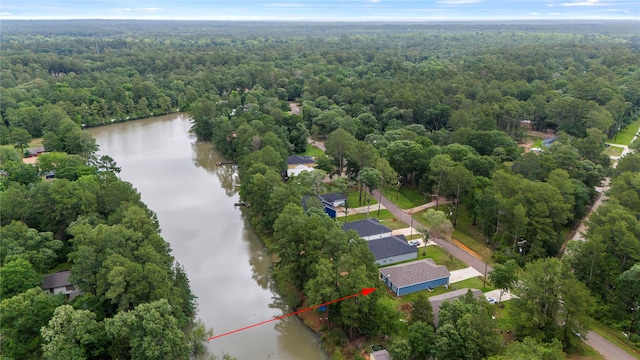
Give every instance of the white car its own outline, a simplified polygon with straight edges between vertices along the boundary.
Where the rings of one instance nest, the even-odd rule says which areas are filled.
[[[412,240],[408,242],[409,245],[414,246],[418,246],[420,245],[420,241],[418,240]]]
[[[487,297],[487,302],[488,300],[489,304],[496,304],[497,302],[497,300],[493,297]]]

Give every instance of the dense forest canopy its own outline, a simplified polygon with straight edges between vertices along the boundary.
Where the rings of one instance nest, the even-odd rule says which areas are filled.
[[[303,210],[299,199],[325,192],[409,186],[425,195],[443,196],[468,209],[480,241],[495,251],[496,272],[521,273],[521,282],[511,276],[494,277],[520,296],[518,309],[512,308],[519,340],[503,349],[486,306],[468,298],[447,308],[438,329],[411,315],[416,336],[392,341],[395,358],[479,358],[522,355],[531,347],[557,355],[573,347],[571,333],[586,330],[594,295],[598,319],[637,335],[634,307],[638,302],[640,247],[638,224],[638,155],[628,155],[614,171],[604,145],[637,119],[640,107],[640,39],[637,22],[589,22],[407,23],[383,24],[160,21],[76,21],[2,21],[1,30],[0,111],[3,143],[20,150],[2,148],[1,210],[3,274],[14,274],[10,286],[2,289],[2,308],[16,315],[3,319],[3,337],[16,358],[34,353],[54,357],[62,351],[56,344],[74,343],[63,323],[82,324],[92,336],[75,349],[88,357],[113,356],[146,358],[149,354],[139,353],[147,315],[156,314],[173,341],[154,353],[176,357],[200,350],[198,339],[181,332],[193,325],[194,304],[183,269],[173,262],[153,215],[132,186],[117,179],[118,166],[108,157],[95,158],[96,143],[82,128],[186,110],[192,117],[192,133],[238,163],[241,199],[251,206],[246,211],[275,258],[274,275],[296,306],[303,298],[315,304],[380,284],[367,243],[342,229],[315,206]],[[398,312],[389,298],[377,292],[358,303],[347,301],[328,308],[333,327],[326,343],[339,345],[355,338],[402,334]],[[612,175],[611,201],[591,217],[588,238],[567,261],[556,261],[568,230],[586,214],[603,179]],[[65,307],[63,298],[45,297],[35,288],[43,274],[68,260],[73,279],[87,295]],[[287,156],[305,151],[309,135],[325,141],[326,153],[316,157],[316,170],[283,182]],[[520,146],[533,132],[558,136],[541,153],[523,152]],[[41,138],[46,151],[32,167],[19,160],[31,137]],[[43,310],[25,329],[29,305]],[[559,289],[543,296],[530,290],[549,286]],[[545,268],[556,275],[552,283],[544,283]],[[43,173],[55,171],[55,181],[42,180]],[[300,104],[301,114],[291,113],[290,102]]]

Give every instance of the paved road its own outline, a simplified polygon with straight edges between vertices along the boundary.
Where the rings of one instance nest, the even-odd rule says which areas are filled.
[[[586,343],[597,351],[607,359],[610,360],[634,360],[639,359],[631,355],[621,349],[606,339],[595,332],[591,331],[587,334]]]
[[[469,266],[472,267],[484,275],[486,269],[487,274],[493,270],[490,265],[466,252],[452,243],[442,239],[429,239],[447,251],[448,253],[457,258]],[[408,214],[388,199],[380,194],[378,190],[374,190],[373,195],[378,199],[380,199],[382,204],[399,220],[409,224],[413,223],[413,227],[418,230],[424,228],[418,221],[412,221],[412,215]]]

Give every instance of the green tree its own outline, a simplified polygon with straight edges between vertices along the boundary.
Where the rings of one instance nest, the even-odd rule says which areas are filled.
[[[531,337],[526,337],[520,341],[514,341],[508,344],[503,355],[498,355],[487,358],[489,360],[562,360],[566,359],[566,355],[563,351],[562,344],[558,339],[552,339],[551,342],[539,342]]]
[[[12,128],[9,134],[9,138],[11,143],[23,153],[25,147],[28,145],[31,140],[31,134],[27,130],[20,128]]]
[[[408,328],[408,340],[411,350],[411,359],[428,359],[431,355],[435,341],[435,332],[432,323],[427,323],[420,321],[412,323]]]
[[[343,169],[345,156],[349,153],[350,149],[354,144],[357,141],[353,135],[342,129],[337,129],[331,133],[325,142],[326,151],[327,155],[331,156],[338,161],[338,174],[342,175]]]
[[[41,335],[43,339],[42,351],[44,359],[64,359],[80,360],[100,355],[104,351],[103,346],[104,341],[101,339],[104,335],[104,330],[101,323],[96,321],[96,315],[88,310],[77,310],[69,305],[62,305],[55,309],[53,316],[49,321],[47,326],[41,327]]]
[[[53,296],[45,292],[38,286],[10,298],[4,298],[0,304],[0,313],[2,324],[0,331],[2,338],[2,350],[3,356],[15,359],[22,359],[39,356],[41,350],[42,338],[40,335],[40,328],[46,325],[52,316],[55,309],[63,303],[63,298],[61,295]]]
[[[360,183],[364,185],[368,188],[368,192],[370,193],[379,188],[382,180],[382,176],[380,172],[374,168],[366,167],[362,168],[358,174],[358,179]],[[364,203],[367,203],[366,192],[364,198]],[[368,216],[368,209],[367,211],[367,218]]]
[[[189,357],[190,350],[183,332],[178,326],[178,322],[172,314],[172,309],[167,300],[163,299],[154,302],[141,304],[129,312],[121,312],[112,318],[104,320],[106,333],[115,343],[122,347],[119,350],[126,354],[132,359],[164,359],[171,358],[185,359]]]
[[[453,227],[451,223],[444,212],[431,209],[427,209],[424,213],[420,215],[428,225],[428,229],[425,229],[425,235],[424,233],[426,239],[435,238],[450,239],[453,231]]]
[[[42,282],[42,276],[38,275],[31,263],[27,260],[18,256],[11,261],[3,263],[3,265],[0,269],[0,278],[2,278],[2,286],[0,289],[0,298],[5,299],[10,298],[36,286],[39,286]]]
[[[510,291],[517,283],[518,279],[518,273],[519,267],[517,263],[513,260],[509,260],[502,264],[498,263],[494,265],[494,269],[489,275],[490,280],[494,286],[500,289],[500,294],[499,301],[500,303],[504,292]]]
[[[409,324],[413,324],[417,322],[422,322],[426,324],[433,324],[434,320],[433,309],[428,297],[425,294],[419,293],[413,303]]]
[[[2,238],[2,246],[0,249],[0,262],[6,264],[14,259],[21,258],[28,260],[37,272],[43,273],[51,267],[58,257],[58,252],[63,248],[63,242],[59,240],[53,239],[53,234],[49,232],[39,232],[35,229],[29,228],[23,223],[19,221],[12,221],[9,225],[3,226],[0,230],[0,238]]]
[[[543,340],[550,340],[554,338],[563,338],[565,347],[569,344],[567,334],[574,332],[584,332],[588,327],[588,320],[592,310],[593,302],[586,287],[576,279],[567,263],[562,263],[556,258],[544,258],[527,263],[518,283],[513,289],[515,306],[510,307],[510,311],[518,327],[518,335],[523,336],[530,336]]]
[[[408,340],[400,337],[392,338],[389,348],[389,353],[394,360],[409,360],[411,355],[411,348]]]

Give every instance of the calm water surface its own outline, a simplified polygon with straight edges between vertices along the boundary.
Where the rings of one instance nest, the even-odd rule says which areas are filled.
[[[233,166],[216,166],[216,162],[223,160],[210,144],[198,143],[187,134],[190,124],[185,114],[174,114],[90,129],[100,146],[100,153],[111,155],[122,169],[121,178],[132,183],[141,193],[143,201],[158,215],[164,239],[170,243],[174,256],[187,270],[192,290],[197,297],[199,317],[218,334],[260,322],[291,311],[276,292],[269,272],[270,260],[260,241],[245,221],[241,212],[232,205],[239,200],[235,188],[237,177]],[[227,353],[239,359],[328,359],[320,348],[317,336],[308,329],[296,317],[291,317],[210,341],[209,350],[215,354]]]

